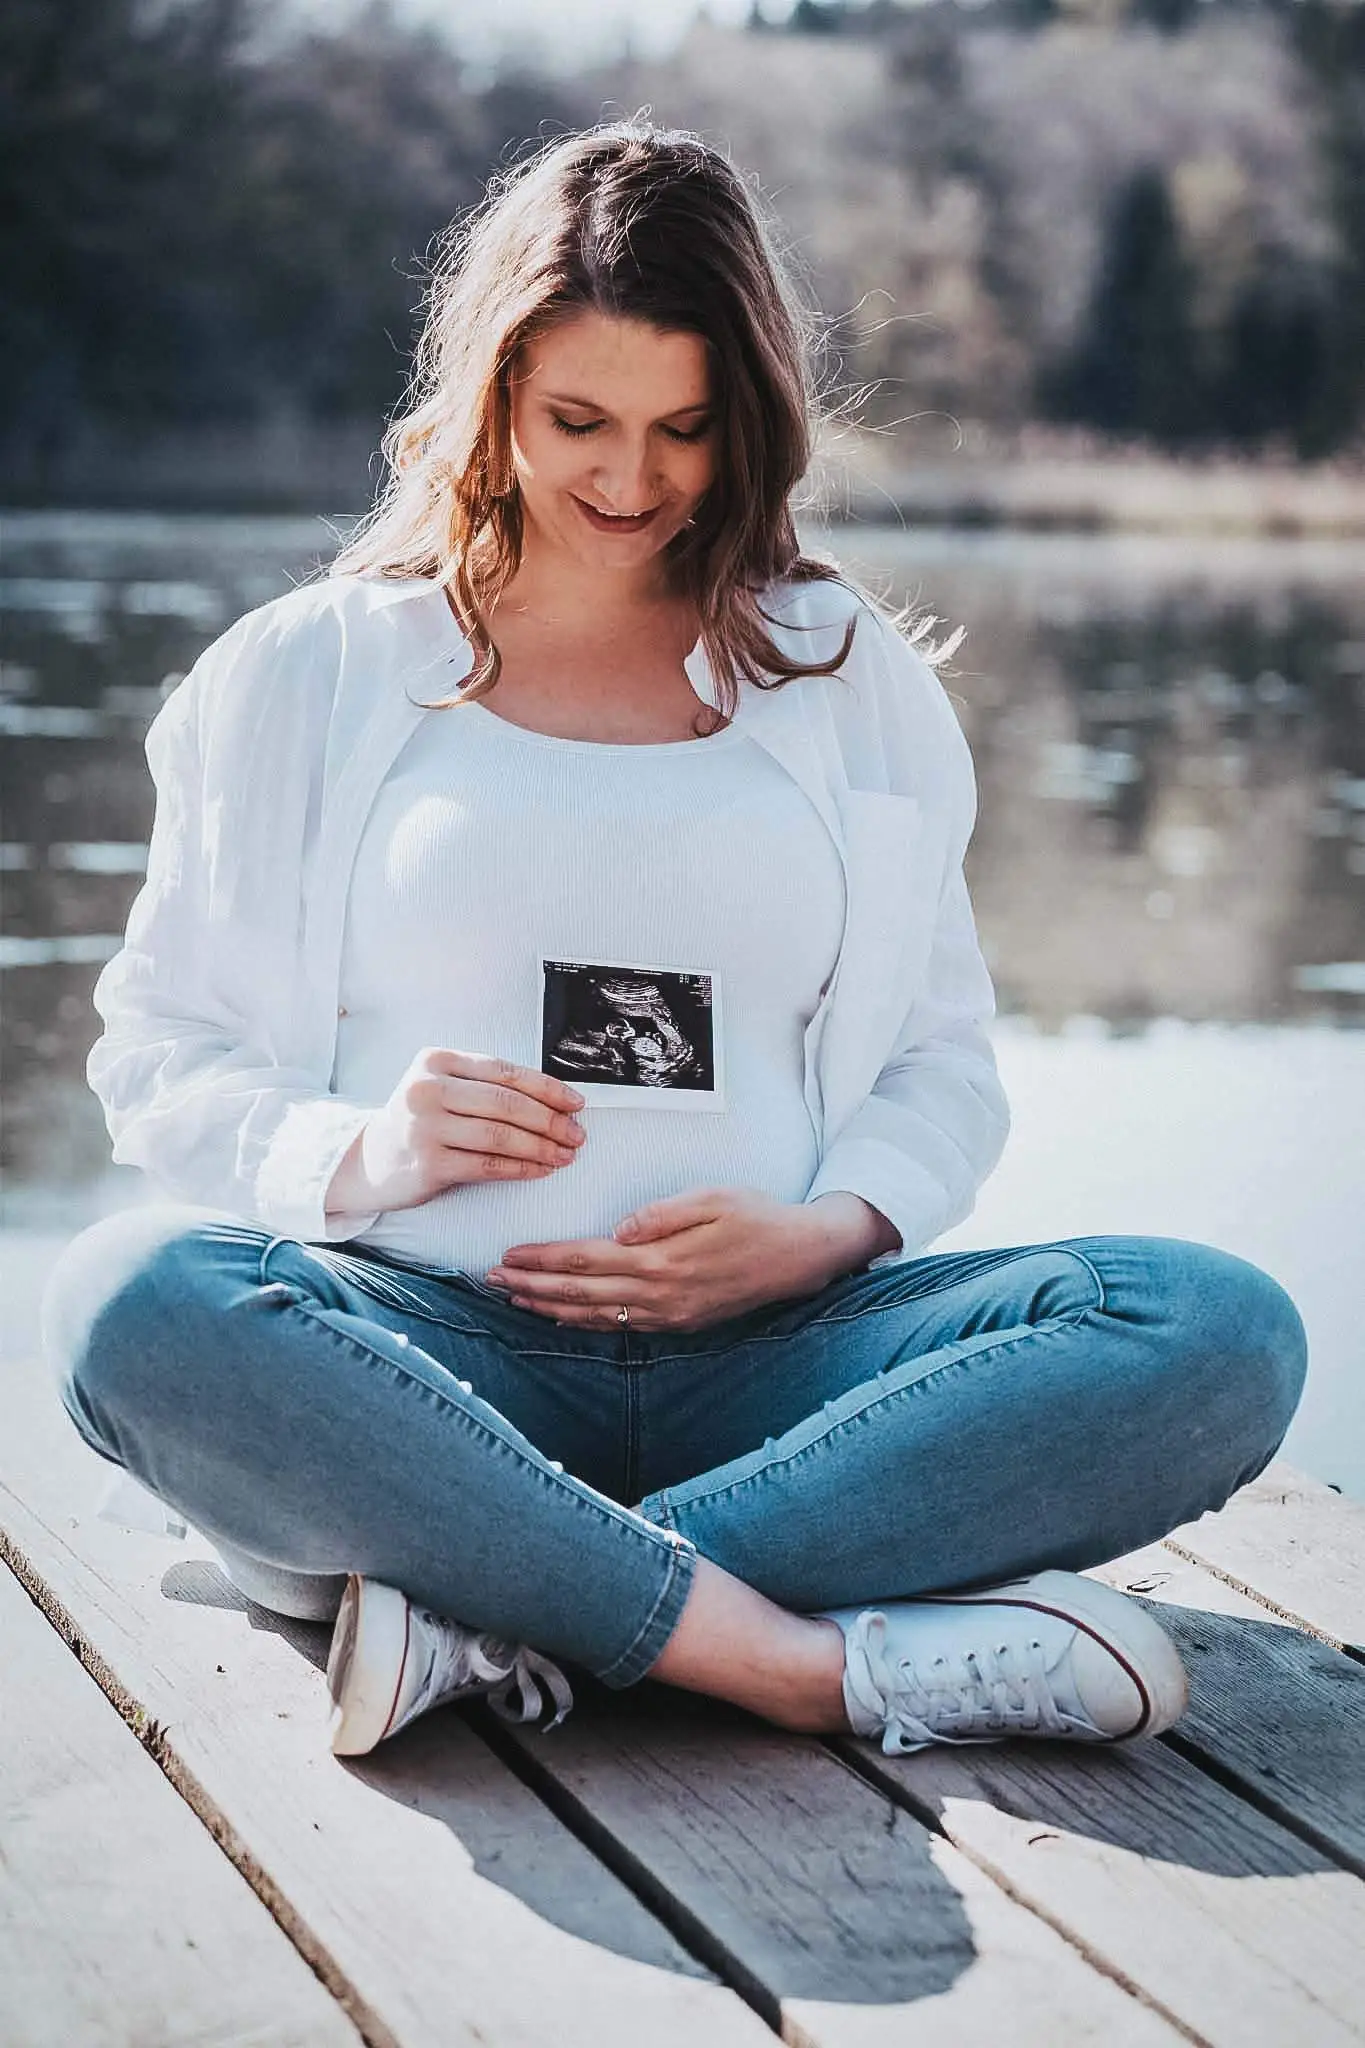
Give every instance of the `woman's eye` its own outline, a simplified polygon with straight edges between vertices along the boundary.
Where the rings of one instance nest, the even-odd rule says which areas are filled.
[[[583,423],[573,423],[551,413],[552,426],[569,436],[580,437],[596,432],[604,423],[600,420]],[[711,423],[708,419],[697,427],[686,431],[665,427],[661,430],[670,438],[681,443],[694,443],[700,441],[710,431]]]

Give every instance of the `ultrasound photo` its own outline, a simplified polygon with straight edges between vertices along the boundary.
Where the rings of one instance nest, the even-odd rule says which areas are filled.
[[[660,1108],[724,1108],[718,981],[716,975],[611,963],[571,962],[543,959],[541,1068],[580,1089],[589,1104]]]

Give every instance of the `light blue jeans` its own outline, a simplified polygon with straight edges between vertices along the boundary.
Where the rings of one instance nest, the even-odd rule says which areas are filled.
[[[101,1220],[62,1254],[43,1298],[44,1344],[70,1418],[93,1450],[128,1470],[209,1538],[339,1592],[349,1570],[398,1586],[424,1605],[581,1667],[614,1688],[645,1677],[680,1617],[699,1552],[793,1611],[880,1601],[1108,1560],[1218,1506],[1264,1468],[1284,1436],[1304,1383],[1307,1341],[1295,1304],[1267,1273],[1221,1250],[1174,1238],[1106,1236],[914,1258],[689,1333],[581,1330],[515,1306],[470,1274],[415,1267],[363,1248],[295,1241],[204,1211],[158,1203]]]

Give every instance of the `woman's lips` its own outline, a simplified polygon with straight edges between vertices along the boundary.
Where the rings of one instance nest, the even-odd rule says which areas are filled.
[[[616,517],[602,513],[575,494],[570,494],[595,530],[600,532],[628,534],[644,530],[657,514],[660,508],[656,506],[644,513],[627,517]]]

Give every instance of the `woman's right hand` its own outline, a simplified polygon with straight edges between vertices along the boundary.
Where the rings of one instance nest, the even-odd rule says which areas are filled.
[[[571,1113],[585,1100],[576,1090],[538,1070],[490,1055],[428,1047],[418,1051],[385,1105],[371,1115],[340,1162],[326,1193],[326,1211],[350,1214],[397,1210],[421,1205],[449,1187],[468,1182],[543,1177],[572,1161],[586,1134]]]

